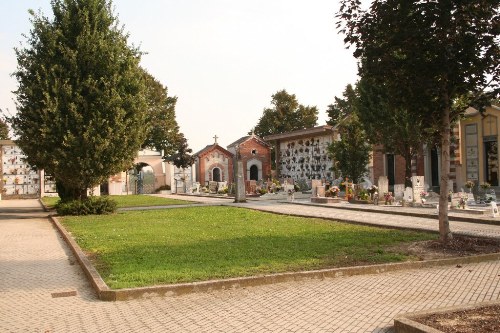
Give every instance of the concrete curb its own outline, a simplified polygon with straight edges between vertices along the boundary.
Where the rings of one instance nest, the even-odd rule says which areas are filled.
[[[410,212],[399,211],[395,209],[390,211],[375,209],[368,208],[350,207],[346,207],[329,205],[312,203],[304,202],[290,202],[282,202],[284,203],[307,206],[320,207],[343,210],[347,210],[354,211],[375,213],[406,216],[413,217],[432,218],[438,220],[438,214],[421,213],[417,212],[414,213]],[[490,225],[500,225],[500,220],[485,220],[479,219],[472,217],[468,217],[448,215],[449,221],[465,222],[481,224]],[[449,213],[453,213],[453,211],[449,211]]]
[[[488,254],[474,256],[415,262],[394,263],[368,266],[363,266],[339,268],[310,271],[284,273],[247,277],[233,278],[229,279],[155,286],[138,288],[130,288],[113,290],[109,288],[76,242],[59,221],[57,217],[50,215],[50,220],[61,234],[74,254],[99,298],[105,301],[112,301],[127,300],[139,298],[148,298],[160,296],[177,296],[192,293],[207,292],[271,284],[283,282],[298,281],[306,279],[320,279],[342,277],[369,274],[376,274],[395,271],[417,269],[449,265],[460,265],[470,263],[476,263],[485,261],[500,260],[500,253]]]
[[[394,318],[394,325],[395,333],[444,333],[442,331],[420,323],[414,320],[416,318],[434,314],[449,313],[466,310],[471,310],[488,306],[499,305],[500,301],[492,301],[490,302],[485,302],[466,305],[461,305],[443,308],[433,309],[410,313],[400,314]]]
[[[42,199],[39,198],[38,201],[42,207],[45,212],[49,212],[54,209],[51,209],[44,203]]]

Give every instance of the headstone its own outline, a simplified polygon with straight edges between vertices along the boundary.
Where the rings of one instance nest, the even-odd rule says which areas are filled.
[[[403,184],[395,184],[394,187],[394,196],[395,200],[402,200],[404,197],[405,185]]]
[[[413,189],[410,187],[406,187],[405,191],[404,192],[404,200],[407,202],[413,202]]]
[[[378,183],[378,189],[379,195],[383,196],[385,192],[386,193],[389,192],[389,187],[388,180],[386,176],[379,176]]]
[[[454,187],[453,189],[454,184],[453,180],[448,180],[448,192],[454,192]]]
[[[217,182],[215,181],[210,181],[209,184],[209,192],[212,193],[216,193],[217,189]]]
[[[454,208],[459,208],[460,204],[460,200],[462,196],[462,194],[460,193],[453,193],[451,199],[451,207]]]
[[[313,179],[311,182],[312,193],[312,197],[317,197],[317,187],[322,185],[322,181],[320,180]]]
[[[249,192],[251,193],[255,193],[256,191],[257,185],[257,181],[253,180],[250,180],[249,183]]]
[[[466,204],[467,206],[474,205],[476,204],[473,193],[469,193],[471,192],[467,193],[467,197]]]
[[[318,186],[316,187],[317,193],[317,197],[325,197],[325,186]]]
[[[425,187],[424,178],[423,176],[412,176],[413,196],[413,201],[416,203],[422,203],[421,197],[421,193],[425,191]]]
[[[217,186],[217,190],[219,193],[222,192],[225,187],[227,187],[227,182],[218,182]]]
[[[489,203],[491,204],[492,217],[497,217],[499,214],[498,210],[498,206],[497,206],[496,202],[491,201],[493,202]]]

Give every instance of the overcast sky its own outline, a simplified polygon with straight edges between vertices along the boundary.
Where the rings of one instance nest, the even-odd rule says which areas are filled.
[[[317,106],[320,111],[318,125],[326,124],[326,107],[333,102],[335,96],[340,96],[346,85],[357,80],[356,62],[350,51],[345,49],[342,36],[336,33],[335,16],[339,6],[338,1],[320,0],[255,0],[251,1],[207,0],[113,0],[115,11],[130,36],[129,41],[148,53],[142,57],[142,66],[169,88],[169,94],[179,97],[176,109],[177,120],[191,147],[196,151],[213,142],[213,136],[217,134],[219,144],[225,146],[245,135],[258,121],[264,108],[270,107],[271,95],[283,89],[296,95],[301,104]],[[21,35],[28,33],[31,27],[28,9],[41,9],[43,13],[51,15],[50,0],[0,0],[0,11],[3,15],[0,23],[0,108],[15,113],[14,95],[10,92],[16,89],[17,83],[10,75],[16,68],[17,64],[13,48],[25,39]]]

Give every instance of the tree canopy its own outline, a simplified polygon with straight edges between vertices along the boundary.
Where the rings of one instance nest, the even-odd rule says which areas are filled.
[[[329,145],[328,150],[334,161],[334,169],[344,177],[351,179],[355,183],[361,182],[367,171],[370,155],[372,149],[367,136],[359,119],[358,110],[359,97],[357,91],[352,85],[348,84],[343,93],[343,98],[335,97],[335,103],[328,106],[328,113],[329,117],[327,124],[337,126],[340,136],[340,141],[334,141]]]
[[[2,118],[0,118],[0,140],[6,140],[10,139],[8,122],[6,119]]]
[[[402,156],[405,161],[405,172],[406,186],[411,186],[410,179],[412,175],[411,165],[412,161],[418,154],[424,143],[434,144],[433,140],[435,133],[425,117],[412,113],[412,109],[411,105],[401,105],[397,108],[391,103],[389,94],[383,85],[379,85],[375,82],[371,82],[369,78],[365,77],[358,82],[357,89],[357,112],[364,129],[370,142],[378,149],[386,153],[394,154]]]
[[[128,168],[145,138],[145,114],[146,106],[144,77],[139,66],[140,51],[127,45],[128,35],[124,33],[112,11],[110,0],[53,0],[51,4],[54,16],[52,20],[30,10],[33,28],[27,37],[24,47],[16,49],[18,67],[14,74],[18,82],[18,88],[16,92],[18,113],[12,120],[14,131],[18,138],[17,143],[27,156],[27,160],[31,165],[41,168],[54,177],[70,198],[85,198],[88,189],[106,180],[110,176]]]
[[[452,108],[454,101],[461,96],[472,96],[469,102],[484,101],[498,95],[500,62],[498,21],[500,21],[498,0],[465,1],[457,0],[440,1],[428,0],[413,1],[399,0],[374,0],[367,11],[360,9],[360,0],[342,0],[338,15],[340,32],[345,34],[345,44],[354,47],[354,56],[359,59],[359,77],[369,79],[372,84],[384,88],[390,98],[387,101],[391,110],[408,111],[415,120],[424,119],[439,140],[441,151],[441,166],[439,220],[441,240],[446,241],[451,237],[448,219],[448,182],[450,170],[450,134],[452,121],[466,110]]]
[[[187,140],[181,132],[176,141],[177,143],[175,148],[177,152],[174,154],[165,158],[166,161],[171,162],[178,168],[186,169],[194,163],[194,158],[192,155],[192,149],[188,147]]]
[[[343,93],[343,98],[335,96],[333,104],[328,105],[327,112],[328,117],[327,124],[333,126],[338,125],[347,116],[356,112],[356,104],[358,100],[357,93],[351,84],[348,84],[345,89]]]
[[[272,95],[271,108],[265,108],[262,115],[254,129],[254,133],[262,137],[269,135],[282,133],[300,129],[312,127],[316,126],[318,113],[317,107],[313,106],[305,106],[299,103],[295,95],[287,93],[287,90],[281,90]]]
[[[177,140],[179,136],[179,127],[176,120],[175,108],[177,100],[177,97],[168,96],[168,89],[164,86],[148,72],[144,71],[144,75],[146,90],[146,97],[147,107],[146,120],[147,128],[146,139],[142,145],[143,148],[148,148],[163,152],[164,156],[172,155],[176,150],[177,146]]]

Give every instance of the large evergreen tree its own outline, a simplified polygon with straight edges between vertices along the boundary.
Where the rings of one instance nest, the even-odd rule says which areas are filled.
[[[367,12],[361,9],[359,0],[343,0],[338,14],[340,31],[345,34],[345,44],[354,47],[354,56],[359,59],[359,75],[386,89],[392,110],[408,110],[415,119],[426,119],[429,126],[439,139],[441,150],[441,166],[439,216],[440,239],[445,242],[452,237],[449,226],[448,215],[448,182],[450,170],[450,136],[452,119],[466,110],[460,110],[454,115],[452,105],[457,98],[471,93],[475,100],[489,100],[478,96],[492,93],[498,96],[500,64],[499,37],[500,31],[497,24],[500,20],[498,0],[482,0],[474,1],[452,0],[441,1],[429,0],[412,1],[402,0],[374,0]]]
[[[128,35],[124,33],[112,11],[110,0],[52,0],[53,20],[31,11],[33,28],[27,37],[26,46],[16,50],[18,66],[15,76],[18,80],[17,99],[18,112],[13,121],[13,128],[18,138],[17,142],[26,155],[28,162],[54,176],[59,186],[68,198],[84,198],[88,189],[106,180],[110,176],[130,167],[138,149],[145,139],[145,91],[144,78],[139,66],[140,51],[127,45]]]
[[[254,129],[254,133],[262,137],[269,135],[292,131],[316,126],[318,113],[317,107],[313,106],[305,106],[299,103],[295,95],[287,93],[286,90],[281,90],[272,95],[271,108],[265,108],[262,115]]]

